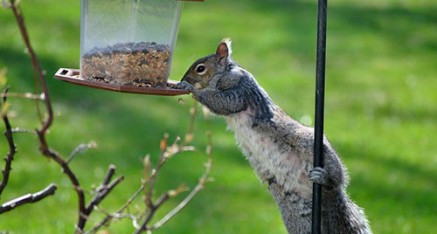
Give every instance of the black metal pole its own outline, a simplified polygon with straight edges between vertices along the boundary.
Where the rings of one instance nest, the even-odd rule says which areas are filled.
[[[327,12],[327,0],[318,0],[318,11],[317,34],[317,47],[316,70],[316,89],[315,106],[314,151],[314,167],[323,167],[323,139],[324,117],[324,103],[325,81],[326,48],[326,34]],[[321,233],[321,216],[322,194],[322,188],[320,184],[314,183],[313,186],[313,194],[312,233],[317,234]]]

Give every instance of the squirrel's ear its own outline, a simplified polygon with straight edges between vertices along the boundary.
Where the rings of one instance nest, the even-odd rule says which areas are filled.
[[[220,43],[217,48],[216,53],[221,58],[229,58],[231,55],[232,51],[231,44],[231,40],[228,38],[224,38]]]

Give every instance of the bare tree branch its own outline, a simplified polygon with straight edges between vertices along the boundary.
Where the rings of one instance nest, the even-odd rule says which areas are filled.
[[[152,201],[151,195],[154,188],[154,182],[161,168],[168,158],[183,151],[194,149],[190,146],[186,146],[193,138],[192,132],[194,129],[194,125],[190,124],[186,134],[186,138],[183,144],[179,145],[179,140],[176,140],[171,146],[167,147],[161,154],[160,163],[155,171],[154,176],[150,179],[149,186],[149,191],[146,196],[147,203],[149,207],[149,212],[135,233],[141,233],[145,231],[151,232],[161,227],[188,205],[199,191],[203,189],[207,181],[208,181],[213,164],[212,155],[212,141],[208,118],[206,118],[207,122],[207,138],[208,142],[206,152],[208,156],[208,160],[205,165],[206,169],[203,175],[200,177],[197,185],[179,204],[153,225],[150,225],[150,221],[160,207],[170,198],[179,194],[182,190],[178,189],[169,191],[165,193],[154,204]],[[191,117],[190,123],[194,123],[198,105],[194,104],[193,108],[190,109]],[[164,144],[161,141],[161,150],[166,144],[167,138],[164,138]]]
[[[29,99],[36,100],[37,111],[41,121],[41,126],[35,132],[38,138],[40,152],[45,156],[53,160],[62,168],[62,172],[67,176],[71,183],[78,198],[78,218],[75,231],[77,233],[82,233],[90,215],[112,190],[117,185],[123,180],[122,176],[112,179],[115,173],[115,166],[110,166],[105,177],[102,182],[96,190],[95,196],[86,204],[84,192],[76,175],[69,165],[69,162],[79,153],[88,148],[92,147],[92,145],[80,145],[74,149],[68,158],[64,159],[61,154],[50,148],[46,136],[48,131],[52,125],[54,118],[52,106],[46,81],[44,72],[36,54],[31,45],[21,9],[19,5],[19,1],[13,0],[9,0],[8,7],[12,10],[14,15],[27,51],[30,56],[31,63],[33,67],[36,93],[42,92],[40,95],[26,94],[13,94],[7,95],[6,92],[2,94],[5,103],[7,96],[22,97]],[[150,222],[159,208],[171,198],[178,195],[182,192],[187,190],[185,186],[180,186],[174,190],[170,190],[162,194],[157,200],[153,200],[156,179],[166,161],[180,152],[194,150],[193,146],[187,145],[193,139],[194,120],[194,116],[197,111],[196,106],[190,111],[192,114],[191,122],[182,144],[179,137],[170,145],[168,143],[168,135],[165,135],[160,145],[161,153],[158,165],[151,170],[149,159],[149,164],[145,163],[145,168],[146,176],[139,189],[115,215],[107,215],[103,221],[91,230],[96,230],[108,222],[114,217],[123,216],[122,212],[143,192],[145,193],[145,203],[146,207],[145,211],[138,216],[126,215],[132,219],[138,224],[137,221],[142,220],[141,225],[136,225],[135,226],[137,233],[157,229],[169,220],[192,200],[195,195],[202,189],[208,179],[212,165],[211,153],[211,146],[209,143],[207,148],[208,156],[208,161],[206,165],[206,171],[199,179],[199,181],[194,190],[175,208],[155,225],[150,225]],[[12,161],[16,151],[12,135],[16,130],[12,129],[6,114],[1,114],[6,128],[5,135],[8,141],[10,151],[6,158],[6,164],[3,173],[3,179],[0,185],[0,194],[6,186],[12,166]],[[7,211],[24,204],[36,202],[50,195],[54,194],[56,186],[52,184],[45,189],[37,193],[23,196],[6,203],[0,209],[0,213]],[[45,106],[45,118],[43,118],[39,106],[41,100]]]
[[[41,128],[36,130],[39,142],[39,148],[42,154],[52,159],[61,166],[63,173],[67,175],[75,190],[78,197],[78,220],[76,226],[76,233],[82,233],[88,218],[88,214],[91,213],[92,207],[90,210],[85,204],[85,195],[77,177],[68,164],[68,161],[63,159],[60,154],[51,149],[48,144],[46,137],[46,134],[53,122],[54,115],[52,106],[48,88],[46,81],[44,72],[36,54],[32,47],[24,21],[23,15],[17,1],[13,0],[9,0],[9,6],[13,12],[23,40],[25,44],[27,52],[29,53],[35,77],[35,83],[39,85],[42,91],[41,98],[44,102],[46,108],[47,116],[42,122]],[[120,178],[115,180],[113,184],[106,184],[105,191],[93,199],[94,203],[99,203],[112,189],[116,185],[122,180]],[[40,114],[39,108],[37,108],[38,113]],[[35,104],[39,107],[38,102]],[[92,201],[89,205],[93,205]]]
[[[107,173],[102,183],[97,189],[96,194],[86,207],[85,214],[87,216],[89,216],[93,210],[95,206],[99,206],[98,205],[111,191],[117,184],[121,182],[124,178],[122,175],[111,182],[112,177],[115,173],[116,168],[114,165],[110,165]]]
[[[0,102],[1,116],[3,120],[5,126],[5,130],[4,134],[6,139],[8,143],[9,151],[6,157],[5,158],[5,165],[3,171],[2,169],[3,178],[0,184],[0,196],[7,185],[9,180],[10,171],[12,170],[12,162],[16,153],[16,148],[13,137],[13,131],[7,115],[7,110],[4,110],[5,106],[4,106],[7,100],[7,96],[4,96],[2,101]],[[8,92],[8,89],[7,89],[2,93],[5,94]]]
[[[205,165],[206,169],[204,173],[199,179],[198,183],[194,189],[172,210],[168,213],[161,219],[154,224],[151,229],[151,230],[155,230],[159,228],[169,221],[172,218],[184,208],[195,196],[199,191],[203,189],[206,183],[210,177],[210,174],[213,166],[212,151],[212,135],[209,126],[209,122],[207,117],[207,120],[207,142],[208,140],[206,152],[208,156],[208,160]],[[190,126],[191,130],[193,129]]]
[[[33,194],[28,194],[17,198],[7,202],[3,204],[0,208],[0,214],[9,211],[18,207],[25,204],[38,202],[39,201],[50,195],[54,194],[57,188],[56,184],[51,184],[48,186],[43,190]]]
[[[35,80],[35,84],[39,84],[43,94],[43,97],[46,108],[47,113],[47,117],[45,121],[43,121],[43,125],[40,130],[44,135],[50,127],[53,121],[53,111],[50,98],[49,97],[49,93],[46,81],[44,72],[37,56],[31,44],[25,23],[24,22],[24,18],[21,9],[19,5],[19,1],[13,0],[9,0],[10,4],[9,6],[13,12],[23,40],[25,44],[27,52],[29,53],[31,59],[31,63],[34,71]],[[36,102],[37,107],[40,105]],[[37,113],[40,113],[39,108]]]
[[[112,214],[107,212],[105,218],[86,233],[96,233],[102,227],[108,224],[111,220],[116,219],[127,218],[132,220],[136,230],[135,233],[150,232],[161,227],[183,209],[195,196],[199,191],[203,189],[206,183],[209,179],[210,173],[213,165],[212,152],[211,134],[209,130],[209,124],[207,120],[207,134],[208,144],[206,150],[208,156],[208,160],[205,165],[206,168],[204,174],[199,178],[198,183],[192,191],[174,208],[156,223],[152,225],[150,223],[158,210],[168,201],[172,198],[178,196],[179,194],[188,190],[187,186],[181,185],[175,189],[164,192],[157,200],[152,199],[155,192],[155,183],[157,178],[166,162],[175,155],[182,152],[195,150],[194,146],[186,145],[193,140],[193,134],[195,118],[197,111],[197,105],[196,102],[190,110],[191,116],[187,131],[185,135],[185,139],[181,142],[181,138],[177,138],[172,144],[168,144],[169,135],[165,134],[160,143],[160,149],[161,151],[158,163],[155,167],[151,166],[150,156],[148,154],[144,159],[144,178],[140,187],[118,211]],[[146,207],[142,213],[136,215],[129,213],[128,209],[132,204],[143,192],[144,196],[143,201]]]
[[[135,232],[135,234],[138,234],[143,232],[149,230],[147,226],[148,226],[149,223],[154,216],[157,210],[170,198],[169,193],[166,193],[160,197],[156,203],[149,206],[149,212],[147,216],[144,220],[140,226]]]
[[[78,220],[76,226],[76,230],[83,230],[86,223],[88,217],[85,217],[81,214],[85,214],[86,207],[85,204],[85,195],[83,190],[80,185],[79,181],[75,174],[71,169],[66,161],[56,152],[49,148],[45,140],[45,135],[43,135],[43,132],[37,131],[37,134],[39,138],[40,144],[41,142],[40,150],[42,153],[55,161],[61,166],[63,173],[67,175],[75,190],[78,197],[78,211],[79,209]]]
[[[155,230],[161,227],[166,223],[178,213],[187,205],[188,205],[198,192],[204,188],[205,184],[208,180],[213,164],[212,158],[209,158],[207,163],[206,164],[206,169],[205,173],[201,176],[197,185],[175,208],[168,213],[161,219],[154,224],[151,229],[151,230]]]
[[[128,200],[118,211],[113,214],[107,213],[105,218],[86,233],[96,233],[99,229],[105,225],[106,225],[114,218],[123,217],[123,215],[121,215],[132,203],[140,194],[144,191],[145,185],[143,182],[142,184],[136,191]],[[132,219],[134,218],[130,217],[128,217]]]

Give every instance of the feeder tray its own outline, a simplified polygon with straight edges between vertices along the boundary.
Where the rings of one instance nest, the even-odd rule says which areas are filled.
[[[146,94],[152,95],[171,96],[187,94],[189,93],[189,91],[175,88],[177,81],[168,80],[166,87],[149,87],[145,86],[141,87],[130,85],[113,84],[96,81],[88,80],[81,77],[79,69],[60,68],[55,75],[55,78],[60,80],[79,85],[100,89],[121,92],[127,93]]]

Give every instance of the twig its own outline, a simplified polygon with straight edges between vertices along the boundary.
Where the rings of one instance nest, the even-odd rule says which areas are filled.
[[[168,142],[169,135],[165,134],[163,138],[160,142],[160,146],[161,152],[158,165],[148,174],[148,170],[150,169],[150,160],[147,159],[150,158],[146,156],[145,163],[145,178],[143,183],[148,185],[144,191],[145,192],[144,201],[148,208],[153,209],[153,203],[152,199],[154,191],[155,184],[156,178],[165,162],[172,156],[169,151]],[[176,145],[179,140],[179,138],[177,138],[174,143],[173,146],[175,143]]]
[[[142,223],[140,227],[135,231],[135,234],[138,234],[146,230],[148,230],[147,226],[155,214],[155,213],[165,202],[169,200],[170,196],[168,192],[160,197],[157,202],[149,207],[149,212],[146,218]]]
[[[11,10],[12,10],[18,25],[21,35],[26,47],[26,49],[29,54],[31,59],[31,63],[33,68],[35,77],[38,77],[38,81],[34,81],[41,86],[42,94],[43,99],[46,107],[47,115],[46,119],[43,123],[42,127],[39,131],[43,132],[43,135],[47,132],[51,125],[53,121],[53,111],[51,103],[51,99],[49,97],[49,93],[48,88],[45,77],[44,72],[37,56],[31,44],[24,20],[23,14],[21,13],[21,9],[18,4],[18,1],[14,0],[9,0]],[[36,102],[37,107],[40,106]],[[37,109],[39,113],[39,109],[37,108]]]
[[[205,165],[206,169],[204,173],[199,179],[199,181],[195,188],[172,210],[168,213],[161,219],[155,223],[152,227],[152,230],[156,230],[162,226],[166,223],[178,213],[192,200],[199,191],[203,189],[210,176],[211,171],[213,166],[212,151],[212,135],[210,130],[208,118],[206,119],[207,123],[207,140],[208,142],[206,152],[208,156],[208,160],[206,164]]]
[[[193,100],[193,104],[191,108],[190,109],[190,115],[191,117],[187,131],[187,132],[185,135],[184,143],[185,145],[191,142],[194,137],[194,126],[196,114],[198,110],[198,105],[195,100]]]
[[[150,164],[150,156],[146,156],[144,160],[145,178],[142,182],[140,187],[128,200],[114,215],[108,214],[107,213],[106,217],[89,231],[86,233],[94,233],[98,231],[101,227],[105,225],[109,222],[115,217],[120,217],[120,214],[126,210],[139,195],[143,192],[145,192],[144,201],[149,209],[150,213],[149,213],[145,223],[147,224],[153,216],[155,212],[168,198],[162,197],[156,205],[152,200],[153,190],[156,177],[158,175],[160,170],[165,163],[169,156],[165,157],[165,149],[167,148],[168,134],[165,134],[163,138],[160,143],[161,152],[161,156],[158,165],[152,171]],[[145,189],[147,185],[148,189]],[[175,143],[178,141],[176,139]],[[133,216],[128,216],[131,218]]]
[[[10,171],[12,170],[12,162],[16,153],[16,148],[13,137],[13,131],[7,115],[7,111],[3,110],[3,106],[6,102],[8,97],[4,96],[2,101],[0,103],[1,113],[3,121],[5,126],[5,130],[4,134],[6,139],[8,143],[9,151],[4,160],[5,160],[5,164],[4,168],[2,172],[3,176],[3,178],[0,184],[0,196],[7,185],[9,180]],[[4,94],[8,93],[8,89],[5,89],[3,93]]]
[[[43,190],[39,192],[32,194],[28,194],[17,198],[3,204],[0,208],[0,214],[9,211],[18,207],[25,204],[38,202],[39,201],[50,195],[54,194],[57,188],[56,184],[51,184],[48,186]]]
[[[101,203],[112,190],[115,186],[119,184],[124,178],[123,176],[118,177],[114,180],[111,182],[112,177],[115,173],[116,168],[114,165],[110,165],[107,173],[102,183],[97,189],[96,194],[86,207],[84,211],[81,213],[84,218],[85,223],[86,221],[94,209],[96,207]],[[76,232],[83,233],[83,227],[77,229]]]
[[[28,133],[35,134],[35,131],[34,130],[24,129],[17,127],[12,129],[12,133]]]
[[[140,187],[128,200],[115,214],[107,214],[105,218],[91,229],[90,231],[86,232],[87,233],[94,233],[96,232],[102,227],[108,223],[115,217],[119,217],[121,213],[123,213],[141,193],[143,192],[145,185],[143,182]]]
[[[207,138],[208,142],[206,151],[208,156],[208,160],[205,165],[206,169],[204,174],[200,177],[198,183],[195,187],[179,204],[153,225],[150,227],[148,227],[149,222],[156,212],[171,196],[169,196],[169,192],[165,193],[155,204],[151,203],[149,206],[150,211],[147,217],[143,222],[141,226],[137,229],[135,233],[140,233],[144,231],[152,231],[157,229],[161,227],[177,214],[185,207],[189,204],[198,192],[202,190],[208,180],[213,165],[212,154],[212,141],[211,134],[209,126],[208,118],[206,118],[207,124]],[[184,141],[183,145],[178,147],[179,150],[184,148],[185,143],[191,141],[190,136],[192,136],[192,132],[194,129],[194,125],[190,124],[186,135],[189,139]],[[194,122],[197,111],[196,105],[190,110],[191,118],[190,123]],[[182,152],[180,151],[175,151],[174,153]],[[172,145],[174,146],[177,142]],[[175,194],[176,196],[179,192]]]
[[[151,230],[155,230],[161,227],[166,223],[184,208],[195,197],[199,191],[203,189],[209,177],[212,167],[213,163],[212,159],[209,159],[206,166],[206,170],[199,180],[198,184],[196,186],[179,204],[172,210],[168,213],[161,219],[154,224],[151,229]]]
[[[85,214],[83,215],[88,216],[89,216],[93,210],[112,190],[115,186],[121,182],[124,178],[123,176],[118,177],[114,180],[111,182],[112,177],[115,173],[116,168],[114,165],[110,165],[107,173],[105,177],[105,178],[101,184],[97,189],[96,194],[86,207]]]
[[[167,191],[154,201],[153,196],[155,192],[155,183],[157,178],[166,162],[175,155],[182,152],[194,150],[194,147],[187,145],[192,140],[196,112],[198,107],[194,106],[190,110],[191,118],[184,141],[181,143],[179,136],[170,146],[168,143],[169,135],[165,134],[160,143],[160,149],[161,151],[158,164],[152,168],[149,154],[144,159],[144,173],[145,175],[140,187],[118,211],[112,214],[106,213],[105,218],[86,233],[94,233],[115,218],[127,218],[132,219],[136,230],[135,233],[141,233],[145,231],[150,232],[161,227],[183,209],[194,198],[197,193],[203,189],[209,178],[213,164],[212,155],[212,146],[211,133],[209,129],[209,125],[207,120],[207,134],[208,144],[206,150],[208,156],[208,160],[205,165],[206,169],[204,173],[199,179],[198,183],[192,191],[174,208],[156,223],[152,226],[150,223],[156,213],[167,201],[185,191],[187,191],[186,185],[181,185],[176,189]],[[138,215],[134,215],[129,213],[123,214],[129,207],[143,192],[144,194],[144,202],[146,209]],[[140,224],[137,222],[141,220]]]
[[[24,99],[37,100],[44,101],[45,97],[43,94],[38,95],[31,93],[2,93],[1,96],[2,98],[7,97],[24,98]]]
[[[94,142],[91,142],[87,144],[81,144],[79,145],[71,152],[66,161],[69,163],[74,159],[74,157],[88,149],[92,148],[96,148],[97,146],[98,145]]]
[[[61,166],[63,173],[67,175],[75,190],[78,197],[78,220],[76,226],[76,230],[83,230],[86,223],[88,217],[85,217],[81,214],[84,214],[86,209],[85,202],[85,195],[83,190],[81,187],[78,179],[74,172],[71,169],[66,161],[56,152],[49,148],[46,142],[45,137],[42,132],[38,131],[37,130],[37,134],[41,145],[40,150],[43,154],[52,159]]]

